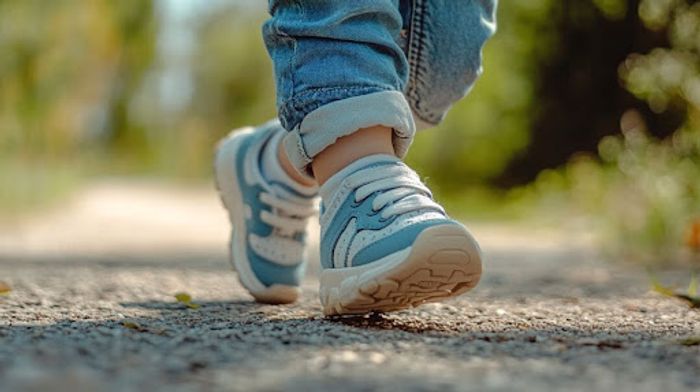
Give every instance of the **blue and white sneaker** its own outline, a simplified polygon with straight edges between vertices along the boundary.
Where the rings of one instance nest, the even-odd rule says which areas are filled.
[[[393,156],[375,155],[358,160],[332,177],[320,189],[323,202],[321,208],[321,261],[323,268],[320,279],[320,294],[324,312],[328,315],[391,311],[415,306],[428,302],[438,301],[464,293],[476,285],[481,275],[481,254],[478,244],[462,224],[447,217],[442,207],[433,200],[430,192],[414,171]]]
[[[230,249],[232,262],[242,284],[258,301],[266,303],[290,303],[296,301],[300,294],[300,284],[303,278],[306,264],[306,232],[308,219],[317,212],[317,201],[312,197],[300,194],[293,189],[281,183],[266,180],[261,169],[262,154],[267,143],[284,131],[275,120],[256,128],[249,127],[234,131],[218,145],[215,161],[215,178],[222,201],[229,213],[232,229]]]

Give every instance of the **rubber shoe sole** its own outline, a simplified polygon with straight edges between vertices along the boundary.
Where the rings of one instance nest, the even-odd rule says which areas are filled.
[[[355,267],[324,270],[321,275],[320,295],[324,314],[330,316],[334,315],[361,314],[372,312],[389,312],[418,306],[427,303],[440,301],[463,294],[476,286],[482,273],[481,253],[477,242],[465,228],[458,225],[451,224],[431,227],[421,232],[412,246],[384,260],[379,260],[367,265]]]
[[[236,158],[241,140],[256,130],[250,126],[233,131],[219,143],[216,149],[214,168],[216,185],[221,201],[228,213],[232,228],[230,243],[230,261],[238,276],[240,282],[258,302],[273,304],[286,304],[295,302],[300,295],[300,287],[278,284],[266,286],[259,281],[253,272],[247,259],[246,250],[246,238],[240,234],[245,232],[245,209],[238,185],[238,178],[235,166]]]

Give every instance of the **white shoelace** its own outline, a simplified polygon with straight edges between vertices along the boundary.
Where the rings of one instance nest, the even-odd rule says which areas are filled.
[[[272,207],[272,212],[263,210],[260,217],[262,221],[277,229],[275,232],[282,237],[292,238],[296,233],[305,231],[310,217],[316,213],[316,206],[313,200],[298,201],[290,199],[285,199],[271,193],[266,192],[262,192],[260,196],[260,201]]]
[[[382,192],[372,201],[372,209],[376,212],[381,210],[381,218],[385,219],[417,210],[433,210],[445,214],[444,209],[433,200],[431,191],[421,182],[419,177],[413,170],[402,164],[385,165],[363,169],[348,176],[346,180],[348,185],[357,190],[354,197],[357,204],[376,192]]]

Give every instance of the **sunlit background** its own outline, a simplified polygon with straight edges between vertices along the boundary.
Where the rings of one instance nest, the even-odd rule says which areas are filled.
[[[581,222],[600,237],[602,247],[615,256],[657,262],[694,260],[700,250],[700,2],[684,0],[501,0],[498,32],[485,48],[485,73],[469,97],[455,106],[441,127],[419,134],[408,159],[455,215],[463,219],[486,220],[540,219],[555,224]],[[200,186],[210,180],[212,147],[229,129],[265,121],[275,116],[273,71],[262,42],[260,24],[266,17],[265,1],[111,0],[74,1],[0,0],[0,219],[10,223],[41,209],[61,208],[62,202],[92,182],[108,178],[179,182]]]

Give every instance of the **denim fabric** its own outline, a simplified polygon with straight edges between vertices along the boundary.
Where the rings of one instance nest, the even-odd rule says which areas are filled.
[[[290,133],[283,140],[284,146],[290,160],[297,168],[302,168],[311,163],[313,157],[342,136],[349,134],[359,129],[379,125],[394,129],[393,145],[396,155],[404,156],[412,140],[415,131],[411,111],[403,94],[397,91],[386,91],[357,96],[350,96],[344,99],[331,102],[309,113],[296,128],[292,129]]]
[[[407,22],[408,38],[404,48],[410,67],[409,77],[405,93],[418,122],[425,127],[437,125],[443,118],[452,105],[467,94],[482,71],[482,48],[487,39],[494,34],[496,27],[496,12],[497,0],[406,0],[401,3],[412,3],[410,9],[410,18]]]
[[[440,122],[452,104],[468,92],[481,71],[481,50],[485,41],[495,32],[495,0],[269,0],[270,19],[263,25],[263,37],[274,66],[277,90],[277,105],[281,123],[290,133],[285,139],[285,148],[292,162],[301,169],[307,166],[314,156],[341,137],[367,126],[382,125],[393,128],[395,153],[400,158],[406,153],[414,135],[416,123],[425,128]]]

